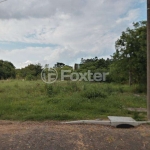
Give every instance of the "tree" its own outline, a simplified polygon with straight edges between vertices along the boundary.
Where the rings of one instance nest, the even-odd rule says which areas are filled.
[[[107,70],[108,72],[109,68],[110,64],[111,64],[112,60],[108,58],[106,60],[102,58],[98,59],[98,57],[94,57],[96,58],[87,59],[83,59],[82,57],[81,62],[81,66],[79,70],[80,71],[81,70],[88,71],[86,70],[91,70],[93,72]]]
[[[20,78],[27,78],[28,80],[32,79],[31,80],[40,78],[40,73],[41,75],[42,68],[41,64],[31,64],[27,66],[26,67],[21,69],[17,69],[17,77]]]
[[[133,23],[134,29],[127,28],[125,32],[122,32],[122,34],[115,44],[116,50],[112,57],[113,61],[113,63],[111,66],[111,71],[112,75],[116,81],[116,76],[121,78],[121,80],[126,80],[128,76],[129,83],[130,85],[133,83],[145,83],[146,81],[146,39],[147,35],[146,30],[146,21],[142,21],[140,22]]]
[[[16,74],[15,71],[15,67],[11,62],[7,61],[0,60],[0,79],[6,79],[11,78],[15,78]]]

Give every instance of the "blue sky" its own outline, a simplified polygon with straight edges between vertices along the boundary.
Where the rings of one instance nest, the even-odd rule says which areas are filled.
[[[28,0],[24,1],[20,0],[9,0],[3,3],[0,3],[0,59],[10,61],[18,68],[23,67],[31,63],[41,63],[44,67],[44,64],[50,64],[51,67],[57,62],[62,62],[68,65],[72,65],[77,62],[79,63],[81,58],[89,58],[97,56],[105,58],[110,57],[115,50],[115,42],[119,37],[124,30],[128,27],[132,27],[132,23],[137,21],[146,20],[147,16],[146,5],[146,0],[114,0],[75,0],[46,0],[42,1],[38,0]]]
[[[13,42],[9,41],[9,42],[0,41],[0,49],[7,50],[20,49],[24,49],[30,47],[39,47],[43,48],[48,47],[53,47],[53,48],[58,46],[54,44],[52,44],[48,43],[50,44],[38,43],[31,43],[17,42]]]

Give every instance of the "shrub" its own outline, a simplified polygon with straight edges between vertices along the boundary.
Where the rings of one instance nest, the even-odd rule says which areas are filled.
[[[90,99],[99,97],[104,98],[107,96],[98,89],[94,89],[90,88],[92,89],[88,89],[84,91],[82,95],[87,98]]]
[[[31,75],[27,75],[25,79],[28,81],[35,80],[35,77]]]

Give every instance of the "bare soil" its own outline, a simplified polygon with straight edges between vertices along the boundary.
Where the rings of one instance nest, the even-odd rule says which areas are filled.
[[[48,121],[44,122],[18,122],[4,121],[0,121],[0,150],[29,150],[27,149],[36,150],[150,150],[150,125],[142,125],[138,127],[134,128],[126,129],[122,129],[114,128],[109,126],[93,125],[70,125],[62,124],[59,122]]]

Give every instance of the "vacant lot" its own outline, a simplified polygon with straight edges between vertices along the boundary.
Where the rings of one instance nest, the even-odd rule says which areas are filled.
[[[36,150],[128,150],[150,150],[150,126],[146,125],[135,128],[127,129],[118,129],[107,126],[93,125],[63,125],[58,122],[48,122],[50,121],[39,123],[41,122],[25,122],[19,123],[21,122],[0,121],[0,150],[29,150],[27,149]]]
[[[121,85],[105,83],[76,82],[71,82],[67,81],[63,82],[57,82],[49,85],[44,83],[41,81],[33,81],[11,80],[5,81],[0,81],[0,119],[5,120],[65,120],[88,119],[105,118],[109,115],[126,116],[131,116],[137,120],[145,120],[146,116],[146,113],[142,113],[132,112],[125,110],[126,107],[139,107],[146,108],[146,94],[140,93],[139,95],[137,86],[130,87],[127,85]]]

